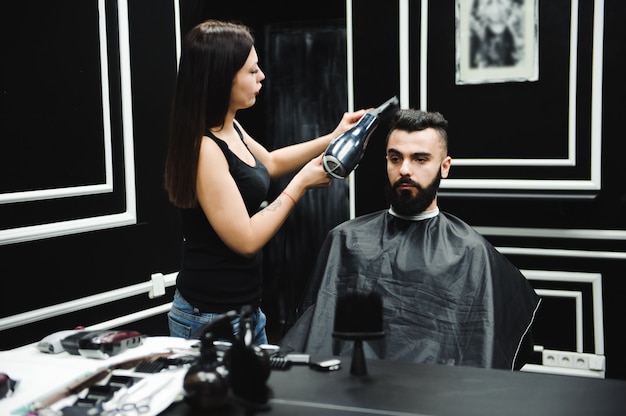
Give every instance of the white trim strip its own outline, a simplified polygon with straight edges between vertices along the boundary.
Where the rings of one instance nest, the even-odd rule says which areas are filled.
[[[626,230],[590,229],[565,229],[543,228],[500,227],[482,226],[476,226],[475,229],[483,235],[515,237],[559,238],[572,239],[612,240],[626,240]]]
[[[502,254],[509,255],[519,255],[545,257],[588,258],[608,260],[608,259],[619,260],[626,260],[626,253],[622,252],[598,251],[559,249],[535,248],[509,247],[496,247]]]
[[[570,10],[570,45],[569,82],[569,91],[568,96],[569,100],[568,111],[568,159],[575,162],[576,158],[576,143],[577,131],[576,127],[577,119],[577,85],[578,39],[578,0],[572,0]]]
[[[149,281],[105,292],[42,308],[14,315],[0,319],[0,331],[59,316],[124,299],[146,293],[150,293],[153,287],[153,282]],[[175,286],[177,272],[164,275],[164,281],[165,287]]]
[[[410,104],[409,99],[410,84],[409,55],[410,54],[402,52],[410,50],[409,27],[409,0],[399,0],[399,34],[399,78],[400,82],[399,101],[401,108],[408,108]]]
[[[28,191],[13,192],[0,194],[0,205],[5,204],[23,202],[54,199],[87,195],[92,195],[96,194],[109,193],[113,191],[112,181],[104,184],[79,186]],[[107,171],[106,175],[108,178],[109,172]],[[105,147],[109,147],[105,143]]]
[[[119,328],[127,325],[136,322],[161,314],[167,313],[171,308],[173,302],[170,302],[165,304],[143,310],[117,318],[86,327],[84,328],[87,330],[97,330]]]
[[[575,161],[570,158],[566,159],[503,159],[469,158],[453,158],[453,166],[531,166],[535,166],[544,167],[548,166],[561,167],[571,167],[575,166]]]
[[[118,9],[120,60],[122,121],[123,125],[125,178],[126,204],[126,212],[131,214],[136,218],[135,168],[134,165],[134,152],[133,127],[131,67],[130,50],[129,27],[129,19],[127,7],[127,0],[120,0],[118,3]]]
[[[592,138],[591,147],[592,162],[591,167],[591,177],[594,182],[600,184],[602,175],[601,163],[602,147],[602,112],[603,60],[603,47],[604,43],[603,39],[604,29],[604,0],[594,0],[594,18],[592,76],[591,115],[591,134]],[[594,163],[597,158],[599,161]]]
[[[603,309],[602,276],[597,273],[573,272],[546,270],[520,270],[528,280],[556,281],[582,283],[590,283],[592,288],[592,298],[593,296],[592,306],[593,310],[595,354],[604,355],[604,332]]]
[[[471,189],[475,190],[488,189],[521,190],[559,190],[582,191],[596,191],[600,189],[600,183],[592,180],[530,180],[496,179],[448,179],[441,180],[441,189]]]
[[[428,0],[421,0],[421,6],[420,37],[420,72],[419,76],[420,82],[420,109],[427,110],[428,108],[427,94],[428,82],[427,70],[428,54]],[[411,52],[407,49],[404,53],[408,55]],[[403,51],[400,52],[402,55]]]
[[[575,311],[576,343],[576,351],[583,353],[583,318],[582,314],[583,310],[582,297],[582,292],[578,291],[557,290],[547,289],[536,289],[535,291],[539,296],[544,297],[574,298],[575,303]]]
[[[173,0],[174,10],[174,25],[175,29],[176,49],[176,65],[178,69],[181,54],[183,34],[181,32],[181,21],[180,4],[180,0]]]
[[[136,222],[136,215],[127,212],[127,213],[116,214],[75,220],[49,223],[40,225],[9,229],[0,231],[0,245],[5,245],[23,242],[56,237],[72,234],[99,230],[109,228],[135,224]]]
[[[348,111],[354,111],[354,76],[353,35],[352,0],[346,0],[346,42],[347,52],[346,56],[347,64],[347,85],[348,107]],[[347,178],[349,190],[349,219],[355,218],[356,214],[356,192],[355,171],[353,170]]]

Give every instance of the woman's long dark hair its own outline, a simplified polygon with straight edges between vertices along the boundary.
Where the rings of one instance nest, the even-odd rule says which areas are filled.
[[[171,113],[168,151],[166,161],[164,178],[170,201],[176,206],[183,208],[191,208],[197,205],[196,186],[196,179],[201,139],[209,128],[222,126],[228,110],[232,85],[235,75],[244,65],[254,44],[254,39],[250,29],[244,25],[213,20],[208,20],[192,28],[185,38],[181,55]]]

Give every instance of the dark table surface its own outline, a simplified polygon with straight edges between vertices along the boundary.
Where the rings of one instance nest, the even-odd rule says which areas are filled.
[[[225,415],[326,415],[475,415],[479,416],[550,415],[626,415],[626,381],[523,372],[371,360],[367,360],[367,376],[353,376],[350,372],[350,361],[343,358],[342,366],[339,371],[323,372],[313,370],[304,365],[293,366],[287,370],[273,370],[267,382],[270,393],[269,409],[262,411],[247,411],[239,404],[232,401],[224,407],[207,412],[194,409],[185,402],[175,403],[161,415],[168,416]]]

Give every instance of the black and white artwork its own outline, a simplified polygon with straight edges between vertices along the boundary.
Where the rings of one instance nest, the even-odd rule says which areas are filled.
[[[456,63],[456,84],[476,84],[501,82],[534,81],[538,80],[538,25],[537,0],[456,0]]]

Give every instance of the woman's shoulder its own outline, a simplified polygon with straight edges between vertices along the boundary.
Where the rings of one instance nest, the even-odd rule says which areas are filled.
[[[201,141],[201,146],[200,150],[201,154],[205,152],[212,154],[216,150],[220,149],[222,151],[228,147],[227,143],[210,132],[206,132]]]
[[[198,164],[208,166],[218,166],[225,161],[230,164],[231,153],[229,149],[228,144],[211,133],[207,133],[201,141]]]

